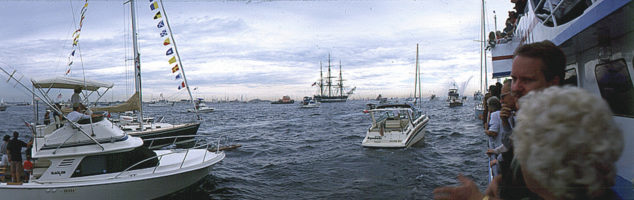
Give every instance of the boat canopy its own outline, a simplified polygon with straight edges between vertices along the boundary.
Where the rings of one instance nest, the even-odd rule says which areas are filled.
[[[101,88],[111,88],[115,85],[112,83],[92,80],[74,77],[56,77],[54,78],[43,79],[37,80],[31,80],[35,88],[51,88],[70,89],[74,89],[79,88],[83,90],[95,91]]]
[[[95,107],[91,108],[91,110],[96,111],[105,111],[113,113],[122,113],[128,111],[136,111],[140,110],[141,106],[141,104],[139,100],[139,93],[137,92],[132,96],[124,103],[116,105],[105,107]]]

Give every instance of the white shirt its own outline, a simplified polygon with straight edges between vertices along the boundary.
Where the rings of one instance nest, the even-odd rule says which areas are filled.
[[[501,130],[502,122],[500,116],[500,111],[496,111],[490,114],[490,122],[489,131],[492,131],[497,133],[497,135],[495,136],[490,136],[490,143],[492,146],[488,147],[492,149],[493,149],[497,147],[502,144],[501,140],[503,136],[501,136],[502,132]]]
[[[70,121],[75,122],[76,122],[82,119],[87,119],[91,118],[91,116],[80,113],[76,111],[72,111],[71,113],[67,114],[66,118]]]

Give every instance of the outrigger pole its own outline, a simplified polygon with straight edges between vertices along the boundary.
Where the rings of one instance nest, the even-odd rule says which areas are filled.
[[[163,10],[163,15],[165,19],[166,25],[168,29],[169,33],[169,37],[171,38],[172,43],[174,46],[175,53],[177,58],[178,58],[178,62],[180,66],[180,69],[183,75],[183,79],[185,83],[185,87],[186,87],[190,98],[190,102],[191,102],[198,120],[202,120],[198,112],[198,108],[196,108],[192,94],[186,77],[184,68],[182,64],[181,60],[177,47],[168,18],[168,17],[164,8],[163,2],[164,1],[160,0],[161,6],[162,12]]]

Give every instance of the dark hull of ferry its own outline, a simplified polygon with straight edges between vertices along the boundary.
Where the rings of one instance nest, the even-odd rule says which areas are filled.
[[[271,104],[294,104],[294,100],[292,100],[290,101],[285,102],[279,101],[271,102]]]
[[[341,102],[346,102],[348,97],[349,96],[329,96],[315,95],[314,98],[317,101],[323,103]]]
[[[189,123],[181,126],[166,128],[162,128],[155,130],[150,130],[141,132],[137,132],[129,133],[130,135],[140,137],[145,140],[150,139],[168,137],[180,136],[191,135],[195,135],[200,127],[200,123]],[[175,141],[172,139],[160,139],[149,141],[145,141],[143,145],[147,147],[158,148],[175,143],[180,146],[184,145],[186,146],[193,141],[193,137],[183,137]]]

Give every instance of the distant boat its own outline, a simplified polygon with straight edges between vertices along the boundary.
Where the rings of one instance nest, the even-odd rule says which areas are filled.
[[[5,100],[1,100],[0,103],[0,111],[5,111],[6,110],[8,106],[4,101]]]
[[[313,83],[313,86],[318,85],[320,89],[318,94],[314,95],[314,99],[319,102],[323,103],[340,102],[346,102],[349,96],[349,95],[353,94],[357,87],[354,87],[347,92],[344,92],[343,78],[342,77],[341,60],[339,67],[339,79],[335,81],[339,83],[333,83],[331,72],[330,56],[329,54],[328,61],[328,73],[324,82],[323,72],[321,68],[321,61],[320,64],[320,78],[319,82]]]
[[[280,98],[278,101],[271,102],[271,104],[293,104],[294,102],[295,101],[288,96],[283,96],[281,100]]]
[[[301,103],[300,108],[318,108],[320,105],[320,103],[315,101],[312,97],[306,96]]]
[[[147,104],[148,107],[161,107],[174,106],[174,102],[170,102],[164,99],[162,92],[160,95],[160,99],[157,101],[153,101]]]
[[[432,100],[435,100],[436,96],[435,94],[432,94],[430,98],[430,102]]]
[[[463,106],[463,99],[461,98],[457,88],[450,88],[448,93],[448,97],[449,107]]]
[[[204,99],[200,98],[198,98],[195,102],[195,109],[196,109],[201,113],[206,113],[214,111],[214,109],[213,107],[209,107],[204,103]],[[187,109],[187,112],[194,112],[197,110],[191,109]]]

